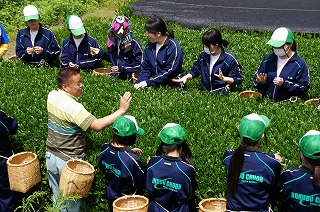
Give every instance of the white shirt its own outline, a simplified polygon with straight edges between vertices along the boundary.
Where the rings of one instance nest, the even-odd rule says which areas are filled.
[[[77,48],[77,50],[80,44],[84,38],[84,35],[83,37],[78,39],[74,38],[73,38],[75,42]]]
[[[34,31],[30,30],[30,36],[32,44],[33,47],[34,45],[35,38],[38,33],[38,29],[37,31]]]
[[[289,58],[283,59],[279,57],[278,56],[277,65],[277,77],[279,77],[282,70],[285,65],[291,57]],[[294,54],[295,53],[291,54],[294,55]]]
[[[210,77],[212,73],[212,69],[215,64],[220,56],[220,54],[216,56],[210,55],[210,67],[209,69],[210,73]]]

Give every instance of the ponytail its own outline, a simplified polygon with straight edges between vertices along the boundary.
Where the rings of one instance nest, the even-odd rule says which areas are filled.
[[[316,187],[320,188],[320,160],[315,159],[311,159],[303,155],[301,151],[300,152],[300,157],[303,164],[309,169],[314,169],[309,171],[313,171],[313,183]]]
[[[318,166],[314,166],[313,180],[313,184],[317,187],[320,188],[320,166],[316,165]]]
[[[253,146],[259,142],[261,142],[262,137],[257,141],[253,141],[253,140],[246,137],[241,137],[241,143],[240,145],[235,151],[231,158],[229,168],[228,179],[227,184],[228,182],[228,193],[232,195],[233,196],[235,196],[237,192],[238,182],[239,184],[239,178],[243,167],[244,161],[244,154],[247,146]]]
[[[245,148],[246,148],[244,144],[242,143],[235,151],[231,158],[230,163],[228,177],[227,186],[228,184],[228,193],[232,195],[233,196],[235,196],[237,192],[237,190],[240,174],[241,173],[244,161],[244,156]]]
[[[170,29],[167,29],[167,34],[170,38],[174,39],[174,31]]]

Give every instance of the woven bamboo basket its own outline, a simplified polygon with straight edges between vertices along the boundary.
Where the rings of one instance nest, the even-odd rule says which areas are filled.
[[[64,197],[72,195],[79,195],[82,197],[87,197],[89,192],[91,188],[92,183],[94,179],[94,167],[89,163],[85,161],[81,160],[68,160],[65,165],[62,171],[59,184],[60,189]]]
[[[38,184],[41,180],[40,163],[38,158],[37,155],[31,152],[22,152],[12,155],[7,161],[8,175],[9,179],[10,189],[14,191],[25,193],[31,189],[34,185]]]
[[[208,199],[203,199],[199,204],[199,212],[213,212],[211,211],[218,212],[225,212],[226,210],[226,199],[222,198],[210,198]]]
[[[110,75],[111,73],[111,69],[107,68],[97,68],[93,70],[92,73],[94,75]]]
[[[140,195],[125,195],[127,196],[123,196],[117,199],[113,202],[113,212],[147,212],[148,210],[148,206],[149,202],[148,198],[145,197]]]
[[[305,104],[313,105],[317,105],[319,101],[319,99],[317,98],[313,98],[315,99],[310,99],[305,101]]]
[[[245,90],[247,91],[244,91],[240,93],[239,92],[239,96],[241,99],[246,98],[251,98],[249,97],[254,98],[262,98],[262,94],[261,93],[249,90]]]

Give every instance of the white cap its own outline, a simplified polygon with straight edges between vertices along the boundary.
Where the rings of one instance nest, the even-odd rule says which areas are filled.
[[[76,36],[78,36],[85,33],[86,32],[84,27],[83,24],[82,20],[76,15],[69,15],[67,18],[66,22],[68,29],[70,29],[71,32]]]
[[[25,21],[34,20],[39,20],[39,14],[38,10],[35,6],[31,5],[27,5],[23,10],[23,14],[24,14]]]

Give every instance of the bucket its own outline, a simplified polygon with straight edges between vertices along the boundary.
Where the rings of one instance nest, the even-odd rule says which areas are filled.
[[[8,158],[7,162],[8,174],[9,179],[10,189],[14,191],[25,193],[31,189],[34,185],[38,184],[41,180],[40,164],[37,155],[31,152],[23,152],[15,154]]]
[[[111,73],[111,69],[107,68],[97,68],[93,70],[92,73],[94,75],[110,75]]]
[[[145,197],[140,195],[125,195],[127,196],[123,196],[117,199],[113,202],[113,212],[147,212],[148,210],[148,206],[149,202],[148,198]]]
[[[226,199],[222,198],[209,198],[207,199],[203,199],[199,204],[199,212],[214,212],[212,211],[219,212],[225,212],[226,210],[226,203],[227,203]]]
[[[89,192],[91,188],[92,183],[94,179],[94,167],[89,163],[85,161],[81,160],[72,160],[72,159],[67,161],[62,171],[60,179],[59,185],[61,192],[64,197],[72,195],[79,195],[82,197],[87,197]]]

